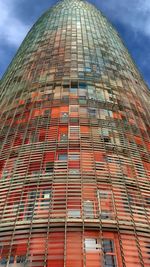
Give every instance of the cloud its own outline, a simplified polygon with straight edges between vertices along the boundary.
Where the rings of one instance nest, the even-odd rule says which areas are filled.
[[[139,32],[149,37],[150,37],[150,1],[148,0],[125,0],[127,1],[122,0],[118,1],[119,0],[112,0],[106,1],[102,0],[98,7],[102,6],[101,7],[105,13],[106,14],[110,17],[112,21],[119,22],[128,26],[131,27],[134,32]],[[96,1],[95,0],[90,0],[94,3]],[[97,3],[98,5],[98,0],[96,0]]]
[[[14,0],[5,0],[4,2],[0,1],[0,8],[1,12],[0,23],[0,41],[10,43],[11,45],[18,46],[23,39],[26,34],[28,30],[28,25],[25,24],[13,14],[13,8]]]

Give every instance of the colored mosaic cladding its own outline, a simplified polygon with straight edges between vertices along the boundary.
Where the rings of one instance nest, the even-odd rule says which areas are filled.
[[[46,12],[35,24],[28,34],[1,81],[1,97],[0,135],[0,267],[8,266],[17,267],[27,266],[52,267],[150,267],[150,115],[150,93],[117,32],[102,14],[93,6],[85,1],[77,0],[64,0]]]

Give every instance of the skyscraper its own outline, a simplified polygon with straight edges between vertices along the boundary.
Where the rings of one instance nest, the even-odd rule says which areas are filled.
[[[0,267],[8,266],[17,267],[27,266],[52,267],[150,267],[150,128],[149,107],[150,93],[123,43],[115,30],[103,15],[95,7],[83,0],[65,0],[60,2],[45,13],[34,25],[25,39],[1,81],[1,125],[0,138],[1,142],[0,175]]]

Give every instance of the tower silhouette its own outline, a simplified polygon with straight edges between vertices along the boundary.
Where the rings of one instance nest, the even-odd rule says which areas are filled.
[[[37,267],[146,267],[150,267],[150,242],[149,238],[150,228],[150,128],[149,107],[150,93],[121,39],[116,31],[99,10],[89,3],[79,0],[65,0],[59,2],[39,18],[26,37],[3,77],[1,81],[1,113],[0,122],[1,126],[0,135],[1,144],[0,165],[0,267],[8,266],[17,267],[27,266]]]

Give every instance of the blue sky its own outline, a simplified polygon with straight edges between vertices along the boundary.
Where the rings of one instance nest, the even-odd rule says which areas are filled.
[[[91,3],[96,5],[106,15],[116,28],[120,34],[129,50],[144,78],[150,88],[150,19],[150,0],[87,0]],[[2,76],[8,65],[11,61],[22,41],[29,30],[38,17],[51,6],[57,2],[57,0],[0,0],[0,77]]]

